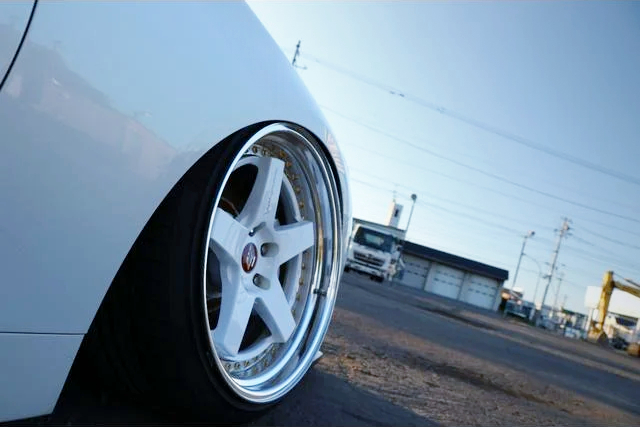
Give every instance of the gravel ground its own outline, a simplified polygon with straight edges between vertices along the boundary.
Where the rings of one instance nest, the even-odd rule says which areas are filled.
[[[478,357],[463,348],[455,349],[438,337],[438,332],[446,328],[449,341],[454,330],[463,342],[467,336],[497,342],[495,352],[504,355],[510,348],[533,346],[532,353],[545,352],[550,360],[544,363],[564,363],[567,359],[573,364],[601,369],[603,364],[594,362],[596,356],[610,362],[603,371],[612,380],[629,380],[634,382],[636,391],[640,381],[640,376],[636,374],[640,361],[583,343],[567,339],[473,310],[466,313],[451,307],[443,309],[426,298],[416,297],[411,293],[378,285],[349,274],[343,282],[339,303],[324,348],[325,356],[318,365],[318,369],[332,374],[419,415],[446,425],[640,425],[640,417],[637,411],[627,411],[601,401],[550,382],[526,368],[515,369],[489,357]],[[582,381],[577,369],[574,381]],[[574,349],[579,344],[577,355],[567,350]],[[628,397],[637,399],[636,392]]]

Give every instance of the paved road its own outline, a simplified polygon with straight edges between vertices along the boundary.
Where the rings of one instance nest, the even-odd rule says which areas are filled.
[[[432,343],[528,374],[537,379],[640,416],[640,401],[637,397],[640,389],[640,359],[631,358],[626,354],[600,348],[592,344],[558,336],[549,332],[513,322],[506,322],[500,316],[448,301],[409,290],[400,284],[392,287],[374,286],[358,276],[348,275],[344,278],[339,307],[378,319],[385,311],[384,322],[391,327],[410,333]],[[408,301],[421,312],[389,307],[383,311],[378,298],[369,299],[363,296],[363,291],[381,297],[386,301],[393,299],[405,305]]]
[[[455,409],[452,405],[443,405],[443,410],[469,410],[472,419],[462,414],[452,417],[459,424],[471,419],[483,424],[532,422],[538,425],[537,416],[549,423],[585,425],[586,421],[595,424],[640,425],[640,400],[636,397],[640,385],[640,360],[621,353],[531,327],[514,320],[506,321],[499,315],[398,285],[377,285],[359,276],[349,274],[344,277],[337,316],[334,320],[334,335],[338,327],[353,342],[361,346],[365,343],[388,349],[390,354],[401,357],[408,351],[412,357],[420,357],[429,368],[426,372],[438,372],[471,385],[462,391],[482,397],[480,390],[491,390],[492,396],[476,408]],[[519,416],[509,417],[504,405],[510,407],[520,404],[533,418]],[[444,392],[443,385],[425,391],[414,387],[413,392],[423,391],[432,395],[453,396]],[[503,400],[500,408],[499,396],[517,397],[516,401]],[[436,419],[443,420],[436,411],[423,411]],[[420,405],[412,405],[408,399],[405,406],[415,409]]]
[[[312,368],[304,380],[283,403],[252,424],[262,426],[351,426],[355,425],[368,426],[423,426],[438,425],[399,406],[393,404],[331,375]],[[34,420],[33,424],[58,425],[116,424],[144,425],[180,424],[181,420],[160,415],[140,407],[118,400],[103,401],[82,385],[77,382],[66,389],[54,413],[50,417]]]
[[[499,316],[446,300],[404,288],[400,285],[379,284],[350,273],[344,277],[333,327],[326,345],[335,349],[307,377],[288,399],[254,424],[259,425],[365,425],[386,426],[409,425],[435,425],[434,418],[452,425],[464,423],[468,419],[485,424],[499,424],[502,408],[488,415],[485,408],[449,405],[446,400],[425,413],[390,397],[348,374],[340,375],[343,366],[330,366],[343,350],[333,344],[343,338],[357,348],[389,348],[397,335],[417,340],[421,349],[438,348],[441,356],[434,353],[429,357],[444,357],[445,363],[430,361],[420,375],[436,374],[464,381],[466,386],[480,389],[487,394],[505,394],[514,399],[526,399],[532,396],[507,383],[501,385],[486,378],[492,374],[488,367],[502,366],[554,387],[564,393],[603,403],[609,407],[640,420],[640,402],[637,397],[640,381],[640,361],[578,341],[558,337],[546,332],[503,320]],[[77,380],[66,388],[54,414],[43,422],[71,425],[93,423],[148,423],[155,424],[180,421],[167,419],[141,408],[115,400],[106,401],[88,393]],[[573,418],[562,418],[564,409],[550,408],[543,396],[532,404],[553,424],[574,423],[580,419],[592,419],[590,414],[572,414]],[[476,362],[471,368],[447,367],[446,360],[456,355]],[[436,396],[447,385],[443,382],[424,391],[424,396]],[[438,411],[470,411],[459,417],[438,416]],[[368,322],[367,327],[349,326],[349,319]],[[405,350],[383,357],[408,357]],[[484,411],[484,418],[475,418],[474,410]],[[410,355],[424,365],[424,360]],[[513,418],[515,424],[523,418]]]

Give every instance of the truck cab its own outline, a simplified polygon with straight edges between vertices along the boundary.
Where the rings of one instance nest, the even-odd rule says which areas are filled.
[[[372,279],[380,282],[391,279],[397,272],[400,258],[400,248],[403,232],[392,227],[356,220],[354,226],[346,263],[345,271],[352,271],[367,275]]]

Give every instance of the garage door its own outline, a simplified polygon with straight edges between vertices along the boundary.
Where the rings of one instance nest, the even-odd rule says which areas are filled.
[[[434,266],[435,270],[433,282],[431,291],[436,294],[455,299],[457,300],[464,276],[464,272],[456,269],[441,265]]]
[[[462,299],[468,303],[476,306],[488,309],[492,309],[495,301],[497,291],[499,286],[496,280],[476,275],[472,275],[470,278],[470,285]]]
[[[426,281],[426,277],[428,272],[429,262],[420,258],[414,257],[410,255],[404,255],[403,258],[405,266],[404,275],[401,282],[406,285],[409,286],[422,289]]]

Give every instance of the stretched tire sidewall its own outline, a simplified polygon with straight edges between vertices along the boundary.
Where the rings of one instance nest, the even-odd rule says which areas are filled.
[[[185,256],[182,260],[182,265],[176,265],[177,276],[174,280],[176,296],[171,300],[180,304],[175,311],[185,311],[183,318],[190,323],[184,332],[192,335],[190,348],[194,354],[189,358],[196,363],[189,362],[185,369],[199,368],[200,372],[187,376],[190,380],[188,387],[196,388],[193,381],[197,378],[204,381],[197,388],[202,389],[204,400],[199,406],[205,409],[203,414],[208,420],[212,416],[230,422],[243,422],[258,415],[280,401],[278,400],[265,404],[257,404],[241,399],[233,392],[220,372],[209,341],[209,330],[204,312],[206,305],[204,289],[204,261],[208,248],[208,233],[211,216],[216,207],[216,200],[226,184],[225,179],[233,162],[248,139],[265,125],[256,125],[237,133],[214,148],[207,156],[213,156],[209,159],[203,158],[205,167],[198,164],[185,183],[177,209],[176,234],[178,241],[177,249],[184,248]],[[222,397],[222,405],[211,405],[211,400]]]

